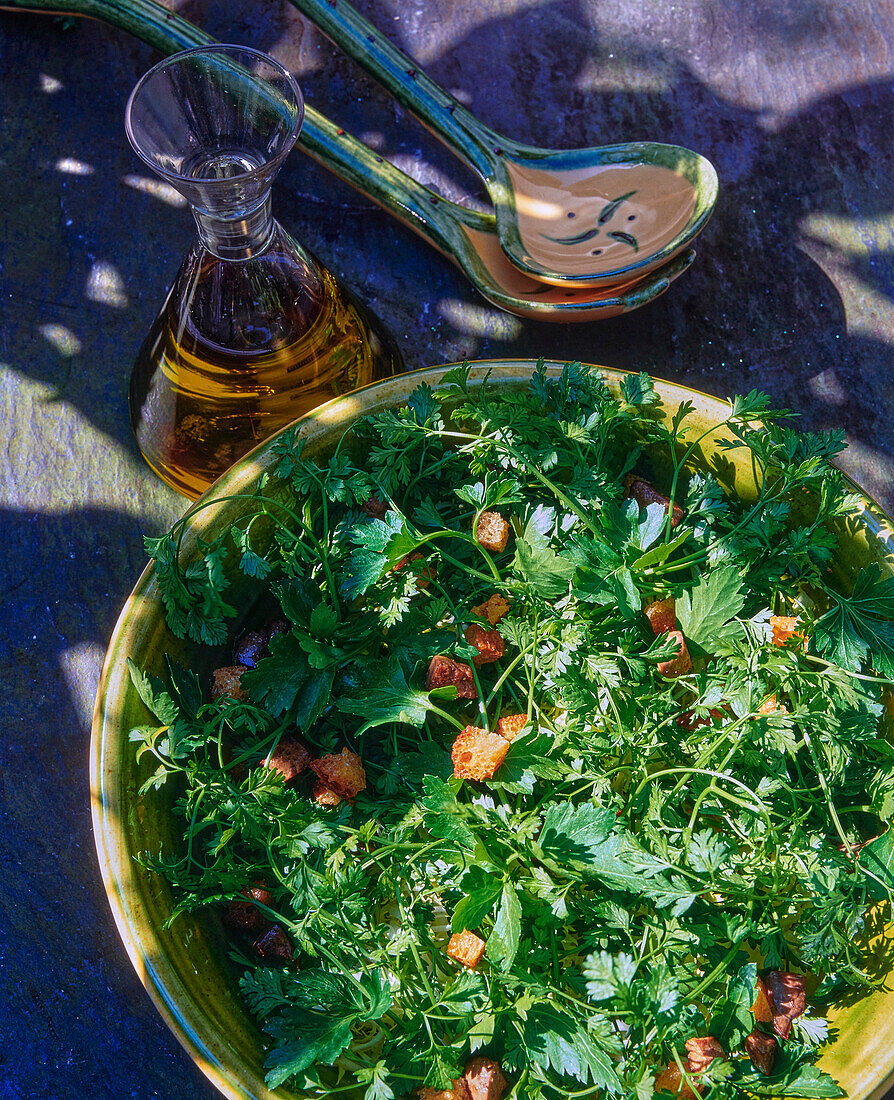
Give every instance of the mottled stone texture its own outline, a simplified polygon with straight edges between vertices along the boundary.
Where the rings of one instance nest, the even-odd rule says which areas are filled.
[[[519,140],[565,147],[652,138],[692,146],[715,161],[723,185],[716,214],[699,242],[697,263],[663,298],[629,317],[574,327],[520,321],[479,300],[454,267],[367,201],[296,153],[276,184],[275,205],[282,221],[375,309],[397,337],[410,368],[465,357],[546,355],[642,369],[720,394],[758,385],[801,413],[806,426],[846,428],[851,445],[844,464],[890,508],[894,502],[892,235],[894,10],[878,0],[484,0],[357,0],[361,10],[485,120]],[[128,429],[125,398],[130,362],[176,268],[192,226],[189,214],[143,189],[149,175],[129,150],[121,127],[125,96],[156,55],[123,34],[98,25],[3,13],[0,19],[0,389],[4,458],[0,471],[0,709],[0,1100],[164,1100],[215,1096],[163,1026],[129,966],[108,912],[92,847],[86,772],[90,712],[101,659],[115,616],[143,564],[142,534],[162,530],[184,506],[141,465]],[[446,195],[480,202],[484,193],[472,176],[283,2],[188,0],[176,8],[219,38],[269,50],[296,70],[310,102]]]

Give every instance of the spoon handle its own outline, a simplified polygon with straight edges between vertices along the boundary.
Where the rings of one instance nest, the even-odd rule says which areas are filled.
[[[462,245],[461,225],[494,233],[495,217],[467,209],[440,197],[386,160],[306,104],[304,119],[297,143],[309,156],[379,205],[448,257],[454,260],[456,247]],[[0,9],[83,16],[97,19],[126,30],[164,53],[216,43],[212,36],[153,0],[51,0],[1,0]]]
[[[396,167],[312,108],[306,108],[304,124],[297,142],[305,153],[376,203],[448,257],[456,260],[456,250],[463,247],[462,225],[494,234],[496,225],[494,216],[467,209],[441,197]]]
[[[404,106],[419,118],[430,130],[487,181],[494,179],[496,163],[502,148],[511,143],[487,126],[422,71],[345,0],[289,0],[293,5],[332,40],[341,49],[379,82]]]

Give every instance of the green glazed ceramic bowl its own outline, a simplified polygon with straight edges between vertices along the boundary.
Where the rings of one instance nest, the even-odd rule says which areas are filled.
[[[96,704],[91,747],[91,785],[94,834],[104,881],[119,932],[138,975],[170,1028],[211,1082],[231,1100],[285,1100],[303,1095],[283,1088],[273,1092],[264,1085],[262,1036],[243,1009],[226,956],[226,946],[212,922],[181,915],[169,930],[162,927],[172,907],[167,884],[135,862],[137,853],[176,847],[179,831],[163,792],[137,796],[150,766],[137,763],[128,730],[146,721],[146,712],[129,679],[125,658],[161,674],[165,652],[201,674],[211,671],[212,655],[200,653],[194,644],[174,637],[166,627],[155,579],[147,568],[124,607],[110,643]],[[820,1063],[841,1082],[850,1100],[881,1097],[894,1081],[894,993],[877,992],[834,1014],[839,1037]],[[325,453],[359,415],[399,406],[420,382],[436,383],[447,367],[436,367],[385,380],[329,402],[299,421],[309,453]],[[269,440],[230,469],[198,503],[207,504],[189,524],[182,548],[186,561],[195,554],[197,537],[215,532],[239,515],[240,502],[221,499],[248,489],[272,462]],[[868,561],[878,560],[886,572],[894,573],[894,531],[879,507],[863,494],[863,512],[848,526],[839,568],[844,580]],[[668,382],[655,382],[669,416],[685,400],[693,402],[695,427],[706,427],[723,419],[729,406],[715,398]],[[495,360],[474,364],[472,380],[478,386],[487,375],[492,385],[521,388],[528,383],[534,360]],[[745,498],[755,491],[750,468],[734,451],[726,453],[719,479]],[[878,967],[883,974],[892,971],[892,939],[883,935],[879,940]],[[602,369],[609,385],[617,389],[624,372]],[[234,576],[231,595],[239,599],[238,577]],[[707,445],[702,459],[710,464],[714,453]],[[562,363],[552,363],[549,371],[558,373]]]

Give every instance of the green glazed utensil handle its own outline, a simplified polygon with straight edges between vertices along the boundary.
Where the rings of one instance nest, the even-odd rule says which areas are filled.
[[[179,17],[153,0],[65,0],[61,3],[57,0],[0,0],[0,10],[93,18],[125,30],[166,54],[197,46],[214,45],[216,40],[198,27]]]
[[[382,207],[451,259],[462,225],[494,232],[494,216],[471,211],[440,197],[354,138],[317,111],[305,104],[304,120],[297,143],[308,155]],[[215,38],[153,0],[67,0],[61,5],[58,0],[3,0],[0,9],[92,17],[123,29],[165,53],[215,43]]]
[[[295,7],[326,34],[335,44],[385,87],[388,92],[410,111],[486,180],[496,179],[495,164],[508,145],[516,147],[479,120],[421,70],[345,0],[289,0]]]

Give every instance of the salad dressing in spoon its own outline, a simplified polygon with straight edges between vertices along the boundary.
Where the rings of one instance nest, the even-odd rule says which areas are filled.
[[[522,162],[507,160],[506,166],[515,197],[519,236],[528,256],[544,270],[563,270],[569,277],[618,272],[635,265],[641,256],[655,256],[671,241],[683,233],[693,214],[698,198],[696,189],[687,178],[661,165],[613,166],[552,171]]]

